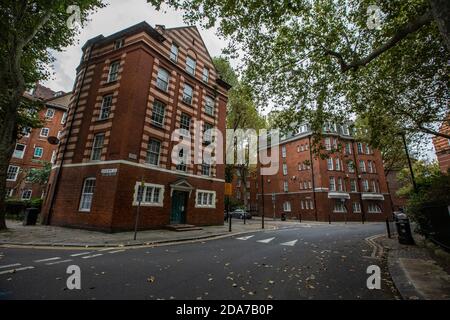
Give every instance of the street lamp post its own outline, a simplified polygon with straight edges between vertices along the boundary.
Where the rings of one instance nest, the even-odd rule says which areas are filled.
[[[417,192],[417,187],[414,174],[410,157],[406,140],[405,135],[406,134],[402,133],[402,138],[405,150],[405,152],[407,159],[410,172],[413,185],[414,191]]]

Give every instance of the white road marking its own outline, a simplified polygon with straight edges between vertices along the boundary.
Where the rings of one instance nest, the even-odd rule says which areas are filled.
[[[249,236],[248,236],[237,238],[235,239],[240,240],[244,240],[244,241],[249,239],[255,236],[253,235]]]
[[[84,259],[88,259],[100,256],[104,255],[102,254],[93,254],[95,255],[85,256],[81,257]]]
[[[54,262],[46,263],[46,265],[53,265],[62,263],[66,263],[72,261],[72,259],[66,259],[68,260],[63,260]]]
[[[55,257],[51,258],[38,260],[33,261],[37,263],[40,262],[44,262],[57,260],[62,258],[59,257]]]
[[[270,242],[276,238],[274,237],[272,238],[270,238],[262,240],[256,241],[262,243],[266,243],[266,244]]]
[[[4,269],[5,268],[18,266],[22,265],[19,263],[15,263],[17,264],[12,264],[0,266],[0,269]]]
[[[298,240],[293,240],[293,241],[282,243],[281,244],[281,245],[286,246],[295,246],[295,244],[296,244]]]
[[[113,254],[118,253],[126,251],[127,250],[117,250],[115,251],[111,251],[108,253]]]
[[[34,266],[29,266],[20,268],[14,269],[12,269],[0,272],[0,275],[7,274],[11,274],[16,272],[25,270],[34,269]]]
[[[75,257],[84,255],[91,254],[91,252],[81,252],[83,253],[79,253],[70,255],[71,257]]]
[[[105,248],[97,250],[99,252],[108,251],[112,250],[116,250],[119,248],[112,247],[108,247],[110,248]]]

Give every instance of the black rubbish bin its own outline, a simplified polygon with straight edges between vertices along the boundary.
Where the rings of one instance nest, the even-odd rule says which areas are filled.
[[[37,208],[28,208],[26,209],[25,210],[25,216],[23,221],[23,225],[25,226],[36,225],[38,214],[39,216],[39,209]]]
[[[414,239],[413,240],[410,224],[410,220],[406,217],[401,217],[397,216],[396,225],[398,235],[398,239],[399,243],[408,245],[412,245],[415,244]]]
[[[286,215],[287,214],[283,213],[281,215],[281,221],[286,221]]]

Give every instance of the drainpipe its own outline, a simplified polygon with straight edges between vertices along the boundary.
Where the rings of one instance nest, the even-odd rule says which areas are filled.
[[[72,132],[74,120],[75,120],[75,115],[77,111],[82,89],[84,84],[87,71],[92,54],[93,49],[95,44],[92,44],[89,48],[89,53],[86,61],[84,62],[86,63],[80,85],[80,88],[77,94],[73,115],[69,125],[68,132],[66,136],[66,141],[63,146],[61,153],[62,154],[59,169],[57,169],[53,191],[51,195],[50,203],[47,217],[45,222],[46,226],[50,224],[53,211],[54,202],[56,197],[59,185],[61,175],[61,171],[63,170],[64,157],[66,152],[68,142]],[[58,148],[58,155],[61,147],[61,143]],[[77,82],[74,85],[74,90],[76,90]],[[70,111],[68,110],[68,116]]]

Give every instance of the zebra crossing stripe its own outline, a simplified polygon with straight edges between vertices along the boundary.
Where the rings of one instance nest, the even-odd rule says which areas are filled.
[[[235,239],[240,240],[244,240],[244,241],[249,239],[255,236],[253,235],[249,236],[248,236],[237,238]]]
[[[34,269],[34,266],[28,266],[26,267],[25,267],[14,269],[7,270],[0,272],[0,275],[7,274],[11,274],[16,272],[21,271],[32,269]]]
[[[298,240],[292,240],[294,241],[284,242],[286,243],[281,243],[281,245],[286,246],[295,246],[295,244],[296,244]]]
[[[19,266],[22,264],[18,263],[14,263],[16,264],[12,264],[0,266],[0,270],[1,269],[12,267]]]

